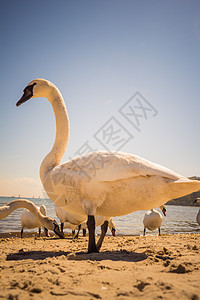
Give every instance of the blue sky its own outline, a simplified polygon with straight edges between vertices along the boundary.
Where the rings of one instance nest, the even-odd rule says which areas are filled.
[[[116,131],[120,128],[124,145],[106,145],[110,148],[132,153],[163,165],[185,176],[200,175],[200,162],[199,158],[200,148],[199,133],[200,117],[200,5],[200,1],[76,1],[37,1],[20,1],[1,1],[0,20],[1,43],[0,100],[0,123],[1,127],[0,136],[0,195],[9,195],[35,196],[43,195],[39,177],[39,168],[43,158],[51,148],[55,134],[55,120],[49,103],[43,98],[31,100],[19,108],[15,105],[21,96],[25,86],[34,78],[44,78],[53,82],[60,90],[66,102],[70,120],[70,140],[62,163],[80,151],[87,144],[92,149],[104,149],[105,139],[101,144],[97,138],[102,128],[110,124]],[[120,108],[137,92],[146,100],[146,120],[142,110],[138,110],[140,131],[120,112]],[[134,137],[128,141],[127,135]],[[137,96],[130,101],[137,101]]]

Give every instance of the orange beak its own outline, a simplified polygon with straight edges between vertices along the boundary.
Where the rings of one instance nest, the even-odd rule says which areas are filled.
[[[113,236],[116,236],[115,231],[116,231],[113,227],[111,231]]]

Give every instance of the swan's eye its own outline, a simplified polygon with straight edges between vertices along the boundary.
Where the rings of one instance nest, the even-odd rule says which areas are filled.
[[[33,94],[33,88],[35,84],[36,86],[36,83],[31,84],[33,85],[28,85],[25,89],[24,91],[27,90]]]
[[[26,86],[24,90],[22,91],[24,92],[28,91],[32,93],[33,90],[33,86],[37,84],[35,83],[32,84],[27,86]]]

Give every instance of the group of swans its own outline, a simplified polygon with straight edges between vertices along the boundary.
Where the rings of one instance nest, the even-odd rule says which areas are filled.
[[[72,229],[72,235],[77,238],[81,229],[83,229],[83,236],[86,236],[87,222],[86,220],[82,220],[79,215],[68,212],[56,206],[55,207],[55,212],[57,217],[61,223],[61,231],[64,235],[64,228]],[[145,235],[146,229],[153,231],[158,228],[159,234],[160,236],[160,230],[162,222],[162,216],[156,209],[151,209],[151,211],[147,211],[144,216],[143,220],[144,228],[144,237]],[[41,233],[41,225],[38,221],[28,210],[24,209],[21,215],[21,239],[23,235],[23,229],[26,228],[30,229],[39,228],[39,237]],[[96,227],[103,224],[106,218],[102,216],[95,216],[95,225]],[[115,225],[112,218],[110,218],[108,225],[111,231],[113,236],[115,236],[115,232],[116,230]],[[45,205],[41,205],[40,208],[37,207],[44,216],[46,216],[46,209]],[[163,213],[164,216],[166,216],[166,208],[164,205],[159,208]],[[47,237],[49,237],[48,229],[44,228],[44,231]],[[79,230],[76,235],[75,234],[75,229]],[[196,199],[194,203],[198,201]],[[198,222],[198,217],[197,220]]]
[[[60,221],[61,223],[61,231],[63,234],[63,229],[66,228],[71,228],[72,230],[72,234],[75,235],[75,229],[78,229],[78,231],[76,235],[76,238],[78,238],[79,233],[82,228],[83,230],[83,236],[87,235],[86,234],[87,224],[87,220],[86,216],[84,216],[77,214],[64,210],[57,206],[55,206],[55,211],[56,215]],[[112,218],[111,217],[108,221],[108,227],[109,227],[111,231],[113,236],[115,236],[115,232],[116,230],[115,225]],[[104,223],[105,219],[105,217],[103,216],[95,216],[95,225],[96,227],[101,225]]]
[[[48,81],[43,79],[35,79],[27,85],[21,98],[16,105],[19,106],[31,98],[46,97],[52,105],[56,121],[56,135],[54,144],[51,150],[43,160],[40,169],[40,177],[45,190],[50,199],[58,206],[70,212],[86,216],[87,220],[89,234],[88,253],[95,252],[99,252],[101,246],[108,227],[108,220],[113,216],[121,216],[139,210],[146,210],[161,206],[171,199],[180,197],[199,190],[200,188],[200,182],[186,178],[164,167],[128,153],[105,151],[98,151],[89,153],[78,157],[60,165],[61,159],[66,149],[69,135],[69,123],[67,111],[62,95],[55,85]],[[105,216],[105,222],[101,227],[102,231],[98,242],[96,245],[95,236],[95,215]],[[61,231],[58,235],[62,236]]]
[[[0,208],[0,220],[4,219],[5,218],[9,215],[15,210],[19,208],[26,208],[35,218],[38,222],[40,224],[45,228],[45,232],[49,232],[46,230],[51,230],[55,232],[60,238],[64,238],[63,234],[60,231],[59,226],[55,220],[49,217],[42,214],[36,205],[30,201],[25,199],[17,199],[15,200],[14,200],[1,207]]]
[[[72,230],[72,235],[75,235],[75,229],[79,230],[78,231],[75,237],[78,238],[79,233],[82,228],[83,232],[83,235],[86,236],[87,222],[86,218],[82,219],[81,216],[70,212],[68,212],[56,206],[55,207],[55,211],[56,215],[60,221],[61,223],[61,232],[64,236],[63,228],[71,228]],[[21,218],[21,237],[22,239],[23,235],[24,228],[31,229],[38,228],[39,230],[39,237],[41,234],[41,224],[34,216],[29,210],[25,209],[22,211]],[[96,227],[101,225],[105,222],[105,217],[101,216],[95,216],[95,225]],[[115,232],[116,230],[114,222],[113,223],[112,217],[109,221],[108,227],[109,227],[113,235],[114,236],[115,236]],[[39,206],[41,207],[36,207],[45,217],[46,215],[46,206],[44,205]],[[47,228],[44,227],[44,232],[47,237],[49,237],[50,236]]]
[[[41,223],[35,218],[31,212],[26,209],[25,208],[22,212],[21,217],[21,239],[23,236],[23,232],[24,228],[32,229],[37,228],[39,229],[39,237],[41,233]],[[45,216],[46,216],[46,207],[45,205],[41,205],[39,208],[37,207],[41,213],[42,214]],[[49,237],[48,229],[44,227],[44,229],[43,227],[46,236]]]

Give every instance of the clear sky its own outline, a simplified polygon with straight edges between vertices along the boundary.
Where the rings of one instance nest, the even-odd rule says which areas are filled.
[[[200,1],[190,0],[156,1],[112,0],[104,1],[30,0],[1,0],[0,19],[1,46],[0,91],[0,195],[42,196],[43,192],[39,177],[39,168],[42,160],[52,147],[55,135],[55,122],[51,106],[46,99],[42,98],[30,100],[19,108],[15,105],[21,96],[24,88],[33,78],[44,78],[53,82],[60,90],[66,102],[70,120],[70,140],[62,162],[66,161],[78,153],[86,151],[86,147],[93,149],[113,149],[135,154],[165,166],[185,176],[200,175],[200,141],[199,137],[200,111]],[[109,130],[113,130],[113,136],[109,135]]]

